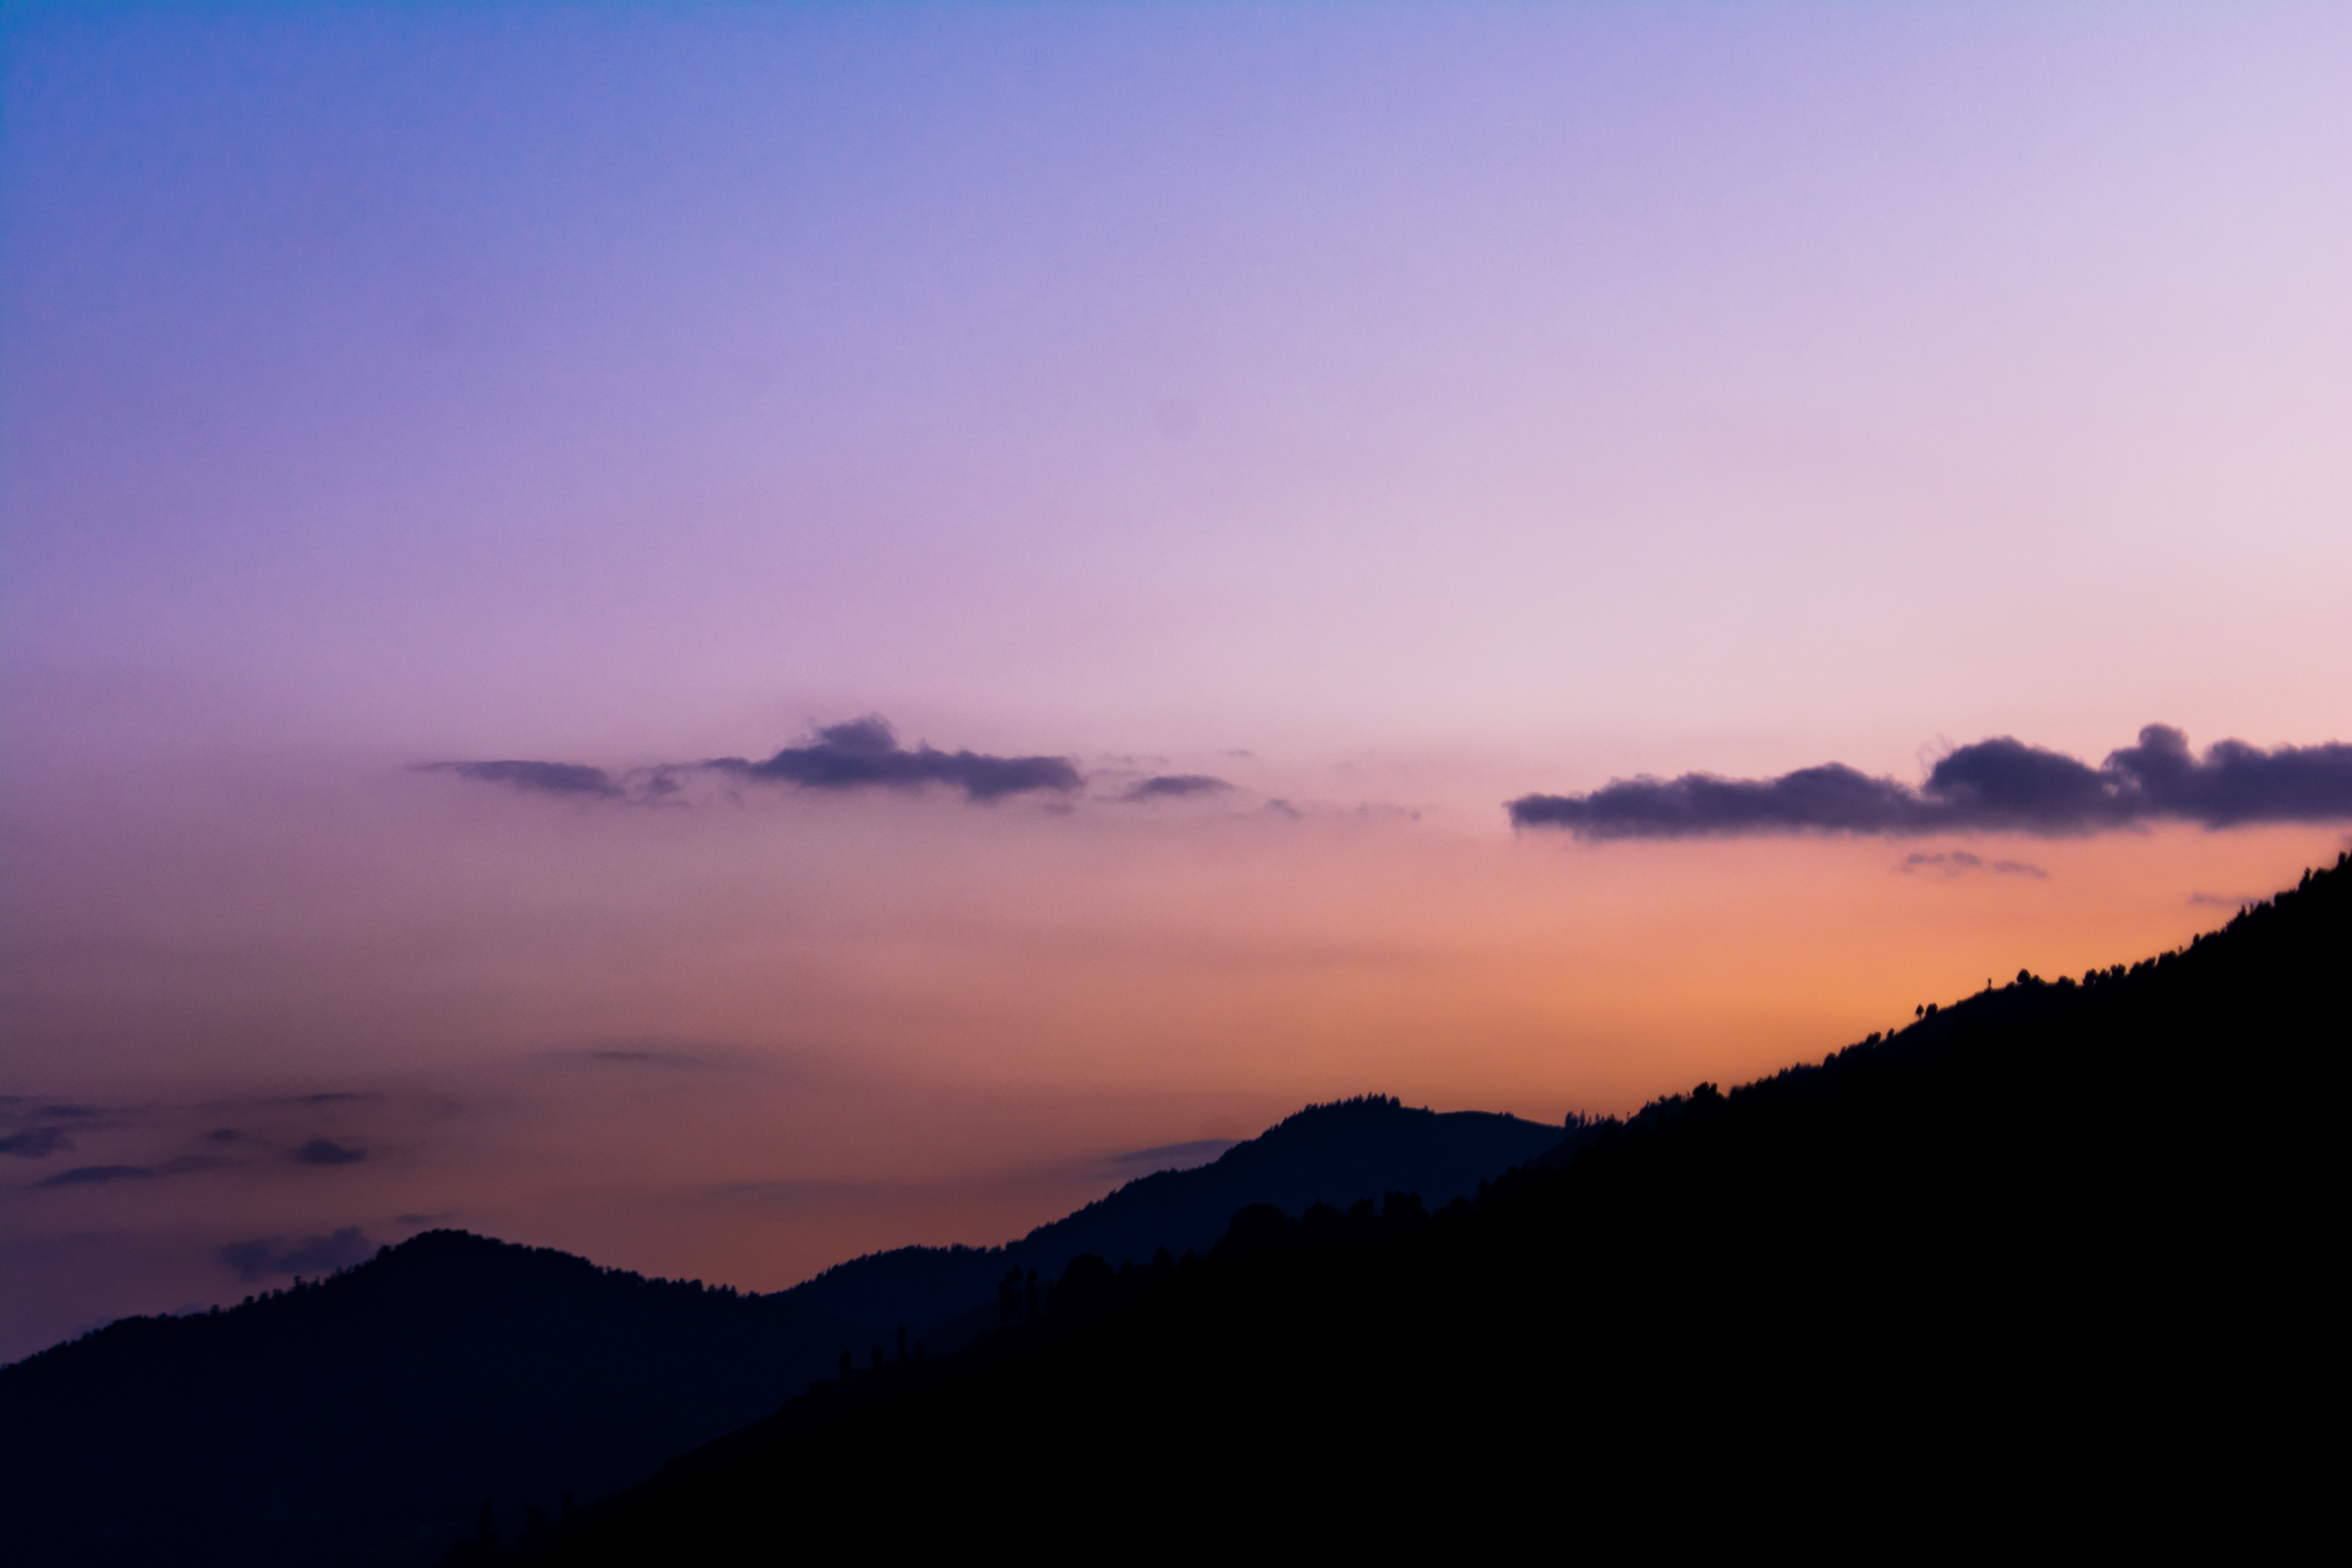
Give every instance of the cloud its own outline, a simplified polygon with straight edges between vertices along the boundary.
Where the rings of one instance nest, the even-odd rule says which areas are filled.
[[[277,1238],[233,1243],[221,1248],[220,1257],[247,1283],[289,1274],[324,1275],[365,1260],[376,1248],[357,1227],[345,1227],[323,1237],[312,1237],[288,1247]]]
[[[157,1179],[208,1168],[212,1162],[184,1157],[157,1166],[110,1165],[85,1166],[70,1169],[36,1184],[38,1188],[103,1184],[121,1181]]]
[[[22,1158],[39,1159],[57,1152],[70,1152],[74,1146],[65,1129],[53,1127],[34,1127],[0,1140],[0,1153]]]
[[[709,1058],[688,1050],[660,1047],[614,1047],[587,1048],[576,1054],[588,1062],[609,1066],[704,1068],[713,1065]]]
[[[442,762],[415,764],[417,771],[446,772],[480,782],[506,784],[528,792],[583,798],[614,798],[623,795],[623,789],[605,770],[583,764],[520,760],[468,762]]]
[[[367,1150],[340,1144],[323,1138],[310,1140],[294,1151],[293,1158],[301,1163],[317,1166],[340,1165],[362,1162],[367,1158]]]
[[[37,1185],[44,1188],[87,1184],[100,1184],[121,1180],[154,1178],[163,1173],[155,1168],[124,1165],[103,1165],[73,1168],[42,1181]]]
[[[1919,870],[1937,869],[1948,879],[1983,868],[1998,875],[2018,875],[2046,880],[2048,873],[2040,867],[2011,859],[1998,859],[1989,864],[1980,858],[1966,851],[1951,851],[1943,853],[1915,853],[1907,856],[1898,868],[1907,875]]]
[[[1230,791],[1234,786],[1223,779],[1202,774],[1178,774],[1174,775],[1157,775],[1142,780],[1128,789],[1120,798],[1129,802],[1140,802],[1166,798],[1180,798]]]
[[[1172,1170],[1186,1170],[1212,1163],[1242,1141],[1228,1139],[1205,1139],[1145,1149],[1107,1157],[1101,1163],[1109,1170],[1130,1178]]]
[[[628,799],[641,805],[665,802],[683,791],[677,775],[702,771],[810,789],[842,791],[864,788],[915,789],[936,784],[959,788],[971,801],[992,801],[1014,794],[1041,791],[1067,794],[1082,787],[1085,777],[1067,758],[1055,756],[997,756],[963,750],[944,752],[922,742],[910,751],[899,745],[894,727],[878,714],[817,728],[803,744],[784,747],[762,762],[726,756],[691,763],[667,763],[633,771],[623,779],[604,769],[575,763],[526,761],[444,762],[414,764],[418,771],[442,772],[537,793],[583,799]]]
[[[1001,757],[963,751],[947,753],[922,743],[911,752],[899,746],[894,728],[879,714],[820,728],[807,744],[782,749],[763,763],[732,758],[714,759],[704,765],[759,780],[786,783],[803,788],[843,790],[868,787],[913,788],[942,783],[962,789],[969,800],[982,801],[1030,791],[1070,792],[1081,787],[1084,778],[1066,758],[1045,756]]]
[[[803,1180],[747,1181],[723,1184],[706,1189],[702,1196],[721,1203],[853,1203],[884,1197],[905,1190],[895,1184],[867,1181],[811,1179]]]
[[[2219,742],[2198,759],[2179,730],[2153,724],[2141,730],[2137,744],[2113,752],[2099,767],[2004,736],[1961,747],[1938,760],[1917,788],[1832,763],[1758,781],[1701,773],[1616,780],[1585,795],[1528,795],[1507,804],[1515,828],[1558,827],[1588,840],[1813,832],[1906,836],[1968,831],[2079,834],[2159,820],[2192,821],[2211,828],[2265,823],[2352,819],[2352,746],[2338,742],[2265,751],[2234,740]]]
[[[2188,900],[2189,907],[2209,907],[2224,909],[2235,911],[2264,901],[2264,895],[2252,894],[2228,896],[2200,891],[2191,893]]]

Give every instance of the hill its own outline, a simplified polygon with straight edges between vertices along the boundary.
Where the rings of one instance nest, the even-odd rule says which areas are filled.
[[[1307,1109],[1206,1167],[1147,1176],[1007,1247],[905,1248],[845,1265],[794,1289],[761,1297],[601,1269],[581,1258],[445,1230],[418,1237],[347,1272],[212,1315],[130,1319],[0,1370],[0,1510],[9,1561],[23,1563],[428,1563],[476,1529],[482,1499],[510,1534],[532,1509],[557,1515],[567,1494],[585,1502],[645,1479],[664,1460],[762,1415],[836,1368],[843,1351],[893,1342],[898,1324],[914,1324],[945,1348],[995,1324],[997,1280],[1013,1268],[1055,1275],[1087,1249],[1139,1258],[1212,1243],[1236,1205],[1261,1201],[1301,1210],[1317,1197],[1412,1189],[1460,1192],[1561,1140],[1562,1129],[1480,1112],[1438,1114],[1376,1098]]]
[[[1413,1192],[1433,1205],[1475,1191],[1481,1183],[1562,1142],[1564,1128],[1493,1113],[1403,1108],[1394,1098],[1370,1096],[1306,1108],[1203,1167],[1149,1174],[1012,1244],[993,1248],[906,1247],[867,1256],[831,1268],[785,1294],[809,1309],[859,1323],[877,1333],[908,1323],[941,1349],[994,1323],[996,1286],[1013,1269],[1053,1279],[1081,1254],[1094,1254],[1112,1263],[1148,1262],[1157,1250],[1206,1249],[1222,1235],[1235,1209],[1265,1203],[1295,1215],[1318,1201],[1346,1204],[1393,1191]]]
[[[572,1256],[443,1230],[419,1236],[351,1270],[210,1315],[130,1319],[0,1370],[0,1478],[9,1559],[19,1563],[427,1562],[475,1525],[480,1499],[493,1495],[519,1518],[525,1500],[554,1504],[569,1488],[592,1497],[642,1478],[667,1456],[769,1411],[824,1370],[848,1329],[793,1302],[603,1269]]]
[[[1703,1084],[1435,1214],[1244,1211],[1208,1260],[1122,1269],[1076,1260],[1045,1323],[1012,1327],[936,1365],[818,1390],[581,1523],[507,1554],[564,1564],[757,1560],[862,1545],[902,1551],[1034,1537],[1057,1550],[1171,1552],[1261,1542],[1323,1551],[1640,1542],[1655,1551],[1707,1535],[1902,1552],[2153,1541],[2261,1552],[2324,1520],[2334,1342],[2329,1237],[2341,1233],[2336,1125],[2352,897],[2352,857],[2175,953],[2051,983],[2028,974],[1865,1042],[1726,1094]]]

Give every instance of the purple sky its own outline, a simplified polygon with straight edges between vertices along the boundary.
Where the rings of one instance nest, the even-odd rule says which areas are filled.
[[[1587,847],[1512,835],[1503,801],[1696,769],[1764,778],[1832,760],[1913,784],[1952,745],[2005,734],[2096,763],[2153,721],[2267,747],[2346,740],[2352,687],[2352,13],[2325,5],[302,7],[16,5],[0,20],[0,1095],[75,1147],[0,1161],[0,1357],[118,1312],[235,1298],[226,1247],[361,1228],[379,1241],[430,1215],[628,1264],[772,1287],[864,1246],[1009,1235],[1095,1194],[1134,1149],[1248,1133],[1307,1097],[1381,1090],[1556,1117],[1811,1053],[1998,970],[2126,959],[2336,852],[2341,824],[2221,833],[2158,826],[2079,842]],[[628,770],[773,752],[872,712],[944,752],[1068,758],[1083,786],[967,803],[955,784],[849,795],[701,772],[650,807],[533,794],[412,763],[522,759]],[[1741,984],[1622,984],[1641,934]],[[766,1218],[686,1221],[665,1207],[758,1191]],[[44,1188],[71,1161],[160,1173]],[[316,1137],[371,1150],[344,1169],[298,1158]],[[667,1074],[657,1095],[612,1089],[604,1071]]]

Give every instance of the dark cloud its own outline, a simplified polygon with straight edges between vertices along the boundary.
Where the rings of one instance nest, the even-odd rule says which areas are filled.
[[[1948,879],[1980,869],[2001,875],[2017,875],[2045,880],[2049,873],[2040,867],[2011,859],[1998,859],[1989,863],[1973,854],[1963,850],[1932,854],[1914,853],[1906,858],[1899,868],[1906,875],[1923,870],[1937,870]]]
[[[1140,781],[1125,792],[1121,798],[1130,803],[1167,798],[1181,798],[1230,791],[1234,786],[1223,779],[1202,774],[1178,774],[1174,775],[1156,775]]]
[[[704,765],[758,780],[786,783],[803,788],[843,790],[870,787],[913,788],[940,783],[962,789],[969,799],[982,801],[1030,791],[1069,792],[1082,786],[1083,777],[1066,758],[1045,756],[1001,757],[963,751],[947,753],[924,743],[910,752],[899,746],[893,726],[877,715],[820,728],[806,744],[782,749],[762,763],[732,758],[713,759]]]
[[[34,1128],[0,1139],[0,1154],[33,1159],[45,1158],[52,1152],[71,1151],[74,1146],[65,1129],[50,1126]]]
[[[215,1130],[205,1135],[205,1141],[217,1143],[234,1143],[249,1141],[236,1129],[224,1127]]]
[[[105,1184],[123,1180],[153,1178],[163,1173],[159,1168],[123,1165],[103,1165],[73,1168],[37,1184],[44,1188]]]
[[[100,1113],[96,1108],[77,1104],[47,1104],[40,1107],[37,1113],[39,1117],[55,1120],[66,1119],[76,1120],[95,1118]]]
[[[616,798],[625,792],[605,770],[582,764],[520,760],[474,762],[444,762],[416,764],[417,770],[447,772],[479,782],[501,784],[530,792],[583,798]]]
[[[137,1166],[121,1164],[88,1166],[70,1169],[36,1184],[37,1187],[47,1188],[109,1184],[121,1181],[157,1179],[209,1168],[211,1162],[185,1157],[154,1166]]]
[[[379,1100],[381,1095],[368,1091],[329,1091],[289,1098],[284,1103],[315,1105]]]
[[[375,1251],[374,1246],[357,1227],[345,1227],[323,1237],[312,1237],[289,1246],[277,1238],[234,1243],[221,1248],[220,1256],[247,1283],[290,1274],[325,1275],[363,1261]]]
[[[365,1149],[339,1144],[322,1137],[307,1142],[295,1150],[293,1157],[301,1163],[317,1166],[340,1165],[362,1162],[368,1157]]]
[[[538,793],[581,799],[627,799],[637,805],[673,804],[683,789],[677,775],[705,771],[813,789],[839,791],[875,787],[909,789],[942,784],[962,790],[968,799],[986,802],[1025,792],[1074,792],[1082,786],[1085,777],[1067,758],[1049,756],[1003,757],[966,751],[942,752],[924,742],[910,750],[899,746],[894,727],[878,714],[818,728],[804,743],[783,748],[763,762],[730,757],[637,769],[623,777],[583,764],[530,761],[442,762],[415,764],[419,771],[436,771]]]
[[[2179,730],[2154,724],[2141,730],[2137,745],[2113,752],[2099,767],[2004,736],[1957,749],[1936,763],[1924,784],[1915,787],[1833,763],[1759,781],[1701,774],[1618,780],[1583,795],[1529,795],[1507,804],[1515,827],[1562,827],[1585,839],[1719,836],[1805,831],[1896,835],[1976,831],[2078,834],[2158,820],[2192,821],[2211,828],[2273,822],[2313,822],[2352,818],[2352,746],[2336,742],[2265,751],[2237,741],[2219,742],[2198,759]]]

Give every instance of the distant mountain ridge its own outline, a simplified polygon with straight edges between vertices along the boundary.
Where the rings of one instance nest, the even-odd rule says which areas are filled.
[[[445,1230],[420,1235],[340,1274],[209,1315],[128,1319],[0,1369],[0,1516],[12,1564],[425,1564],[475,1530],[482,1498],[510,1531],[530,1506],[553,1514],[569,1492],[583,1502],[642,1479],[667,1459],[761,1416],[836,1369],[839,1353],[892,1341],[897,1324],[973,1333],[994,1321],[996,1281],[1015,1266],[1050,1279],[1084,1250],[1120,1258],[1209,1245],[1241,1206],[1269,1202],[1287,1211],[1402,1190],[1441,1202],[1559,1142],[1562,1129],[1477,1111],[1438,1114],[1376,1097],[1308,1108],[1206,1166],[1146,1176],[1005,1247],[903,1248],[843,1265],[795,1289],[762,1296],[602,1268],[578,1257]]]
[[[1368,1096],[1305,1107],[1256,1138],[1235,1145],[1210,1164],[1144,1176],[1016,1241],[995,1248],[909,1247],[872,1254],[836,1266],[782,1294],[815,1311],[883,1330],[904,1323],[926,1330],[992,1300],[996,1282],[1013,1268],[1055,1279],[1079,1254],[1095,1254],[1113,1265],[1149,1261],[1155,1250],[1205,1250],[1223,1234],[1236,1209],[1268,1203],[1294,1215],[1318,1201],[1342,1206],[1392,1191],[1416,1193],[1431,1208],[1475,1191],[1480,1183],[1560,1145],[1569,1129],[1496,1113],[1405,1108],[1393,1097]]]
[[[0,1370],[0,1512],[15,1563],[412,1563],[427,1560],[469,1528],[484,1494],[556,1505],[570,1488],[589,1497],[637,1479],[678,1448],[763,1414],[826,1370],[830,1350],[851,1330],[792,1301],[602,1268],[571,1255],[446,1230],[422,1234],[350,1270],[212,1314],[129,1319]]]

